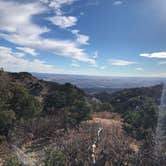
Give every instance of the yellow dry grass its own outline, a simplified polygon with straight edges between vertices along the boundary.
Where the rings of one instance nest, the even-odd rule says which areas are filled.
[[[108,128],[112,129],[113,128],[117,128],[121,131],[123,130],[122,127],[123,122],[119,114],[107,112],[97,112],[99,113],[94,113],[92,116],[92,120],[89,120],[88,123],[93,123],[98,124],[104,128]],[[130,148],[137,153],[139,151],[140,143],[133,138],[129,138],[131,137],[128,138],[131,140]]]

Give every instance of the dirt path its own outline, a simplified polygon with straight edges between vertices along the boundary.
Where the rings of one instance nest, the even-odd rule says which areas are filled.
[[[123,122],[121,118],[118,114],[114,114],[107,112],[102,112],[98,113],[94,113],[92,117],[92,118],[93,119],[88,122],[91,123],[100,124],[98,125],[104,128],[117,128],[122,131],[123,130],[122,128]],[[136,152],[140,151],[139,150],[139,143],[134,139],[130,138],[131,142],[130,147],[132,149]]]
[[[108,127],[115,126],[119,128],[123,128],[120,126],[122,126],[122,122],[120,116],[116,114],[114,114],[107,112],[101,112],[97,113],[94,113],[92,116],[92,120],[87,121],[90,123],[95,123],[100,125],[104,127]]]
[[[102,125],[103,126],[107,126],[107,127],[112,125],[116,125],[121,126],[121,121],[118,121],[113,119],[109,119],[97,118],[93,118],[93,122],[96,123],[98,123]]]

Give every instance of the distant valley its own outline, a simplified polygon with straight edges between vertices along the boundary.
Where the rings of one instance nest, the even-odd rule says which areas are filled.
[[[154,78],[148,77],[150,78],[140,77],[114,77],[98,76],[78,75],[57,74],[56,74],[36,73],[34,73],[32,74],[40,79],[43,79],[49,81],[57,82],[60,83],[64,83],[68,82],[73,84],[82,89],[87,93],[92,94],[104,92],[111,93],[118,91],[122,89],[139,87],[150,86],[151,86],[162,83],[162,82],[166,82],[166,78]]]

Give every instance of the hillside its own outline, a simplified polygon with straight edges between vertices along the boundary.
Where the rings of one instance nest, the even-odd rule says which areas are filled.
[[[81,90],[75,86],[69,83],[61,84],[48,81],[40,80],[30,74],[25,72],[19,73],[11,73],[0,71],[0,142],[1,146],[0,151],[0,165],[9,166],[30,165],[53,166],[57,165],[64,166],[83,165],[87,166],[92,165],[94,161],[100,166],[113,165],[136,165],[136,163],[141,162],[150,164],[155,161],[149,159],[148,155],[153,156],[151,149],[153,148],[152,144],[156,126],[158,113],[158,106],[160,99],[162,89],[162,85],[144,88],[125,89],[111,94],[102,93],[95,96],[88,96]]]
[[[101,93],[95,94],[95,98],[96,97],[102,101],[107,102],[112,102],[110,103],[115,104],[119,102],[120,103],[124,102],[124,103],[128,101],[130,98],[135,97],[150,97],[154,99],[157,104],[161,103],[160,102],[160,99],[162,91],[162,84],[160,84],[158,85],[146,87],[137,88],[123,89],[117,92],[115,92],[111,94],[106,92],[106,91]]]
[[[65,113],[69,114],[65,116],[69,116],[70,116],[69,120],[71,120],[70,124],[71,123],[74,125],[86,117],[88,113],[90,110],[86,97],[84,94],[84,92],[76,87],[69,83],[63,84],[59,84],[54,82],[50,82],[42,80],[40,80],[34,77],[29,73],[23,72],[19,73],[15,73],[1,72],[0,75],[1,86],[2,90],[6,88],[6,91],[2,91],[3,95],[7,95],[7,99],[6,97],[4,103],[9,103],[9,107],[13,107],[11,109],[17,114],[18,111],[13,110],[14,109],[16,109],[10,103],[12,103],[14,99],[14,95],[21,98],[20,94],[21,92],[27,96],[29,95],[30,98],[34,98],[35,101],[39,103],[40,107],[40,111],[42,115],[47,114],[45,115],[49,115],[51,114],[55,116],[59,115],[60,114],[64,116]],[[82,109],[79,113],[81,114],[77,115],[77,107],[81,107]],[[8,93],[13,93],[12,95]],[[84,109],[84,112],[80,112],[83,111]]]
[[[155,131],[157,124],[158,110],[159,112],[158,105],[160,104],[160,100],[162,92],[163,86],[162,84],[150,87],[135,88],[129,89],[125,89],[118,92],[112,93],[114,94],[109,94],[105,92],[97,94],[94,96],[104,102],[111,103],[114,109],[114,112],[119,113],[123,119],[124,123],[123,125],[126,132],[134,137],[139,140],[141,139],[145,139],[146,136],[152,132],[156,132]]]
[[[2,77],[7,81],[16,82],[14,83],[20,84],[30,92],[30,94],[31,94],[37,97],[42,97],[42,99],[47,95],[57,90],[64,90],[65,88],[65,86],[69,86],[73,87],[74,90],[75,88],[75,91],[79,91],[78,92],[83,94],[83,91],[82,91],[74,86],[73,86],[70,84],[65,85],[54,82],[48,81],[40,80],[32,75],[32,74],[26,72],[14,73],[4,72],[1,74],[1,78]]]

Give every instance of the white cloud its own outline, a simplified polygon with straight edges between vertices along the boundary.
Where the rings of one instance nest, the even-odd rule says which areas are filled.
[[[16,47],[16,49],[23,51],[23,52],[34,56],[38,55],[34,49],[26,47]]]
[[[69,5],[76,1],[77,0],[40,0],[41,2],[45,4],[54,9],[57,15],[62,15],[63,13],[61,8],[66,5]]]
[[[35,24],[32,20],[33,16],[48,11],[48,8],[44,7],[40,4],[35,2],[36,3],[21,3],[10,1],[5,1],[1,0],[0,3],[0,30],[2,30],[0,33],[0,37],[8,41],[18,45],[22,47],[28,47],[26,48],[45,50],[59,56],[69,57],[77,60],[90,63],[95,64],[95,60],[91,58],[86,54],[84,49],[79,48],[78,43],[79,42],[68,40],[61,40],[45,38],[41,36],[44,33],[49,32],[49,29],[46,27],[42,27]],[[59,4],[70,3],[73,1],[61,0],[65,3],[62,3],[59,1],[54,0],[54,2],[57,2]]]
[[[80,63],[79,65],[78,61],[74,60],[72,60],[71,66],[74,67],[80,67]]]
[[[70,31],[72,32],[71,33],[75,35],[79,34],[79,30],[75,29],[74,29]]]
[[[111,60],[111,64],[114,66],[126,66],[134,64],[136,64],[136,62],[123,60],[118,59],[116,60]]]
[[[19,52],[13,52],[13,55],[17,57],[24,57],[25,55],[25,53]]]
[[[137,71],[143,71],[144,69],[140,67],[136,68]]]
[[[17,56],[18,53],[19,55],[19,52],[14,52],[11,48],[0,46],[0,66],[2,66],[5,70],[10,71],[15,71],[17,72],[22,71],[37,72],[41,71],[39,72],[50,73],[54,73],[58,71],[56,70],[54,66],[46,64],[44,61],[41,61],[37,59],[30,61]]]
[[[53,40],[49,39],[37,38],[32,41],[30,39],[22,37],[23,36],[13,35],[8,35],[4,34],[2,37],[11,42],[17,44],[24,46],[27,46],[33,48],[37,48],[42,50],[46,50],[55,54],[56,55],[67,57],[71,57],[72,58],[80,61],[87,62],[94,64],[95,64],[95,60],[90,58],[84,51],[84,49],[78,48],[76,43],[66,40]]]
[[[159,65],[165,65],[166,63],[166,61],[162,61],[164,62],[159,62]]]
[[[79,30],[78,30],[74,29],[76,30],[71,30],[72,34],[74,34],[75,35],[77,39],[76,39],[79,44],[82,44],[87,45],[89,40],[89,36],[85,35],[79,33]]]
[[[48,29],[44,27],[42,28],[33,24],[31,20],[33,15],[42,13],[43,12],[47,10],[42,6],[36,3],[22,4],[15,2],[5,1],[1,0],[0,3],[0,30],[11,33],[16,33],[20,35],[29,36],[29,35],[35,37],[45,32],[46,32],[50,31]]]
[[[63,16],[60,15],[56,16],[48,18],[49,22],[50,21],[55,25],[63,29],[74,26],[75,24],[76,26],[77,18],[76,17],[70,16]]]
[[[77,37],[77,42],[81,44],[87,45],[89,40],[89,36],[80,34],[78,34]]]
[[[144,53],[140,54],[140,56],[150,58],[166,58],[166,52],[155,52],[153,53]]]
[[[122,5],[124,3],[122,1],[118,0],[117,0],[113,2],[113,5]]]
[[[62,10],[63,6],[72,4],[72,3],[76,1],[77,0],[40,0],[42,3],[55,10],[56,16],[54,16],[47,19],[52,22],[55,25],[59,27],[64,29],[76,25],[77,21],[77,18],[73,16],[65,16]]]

